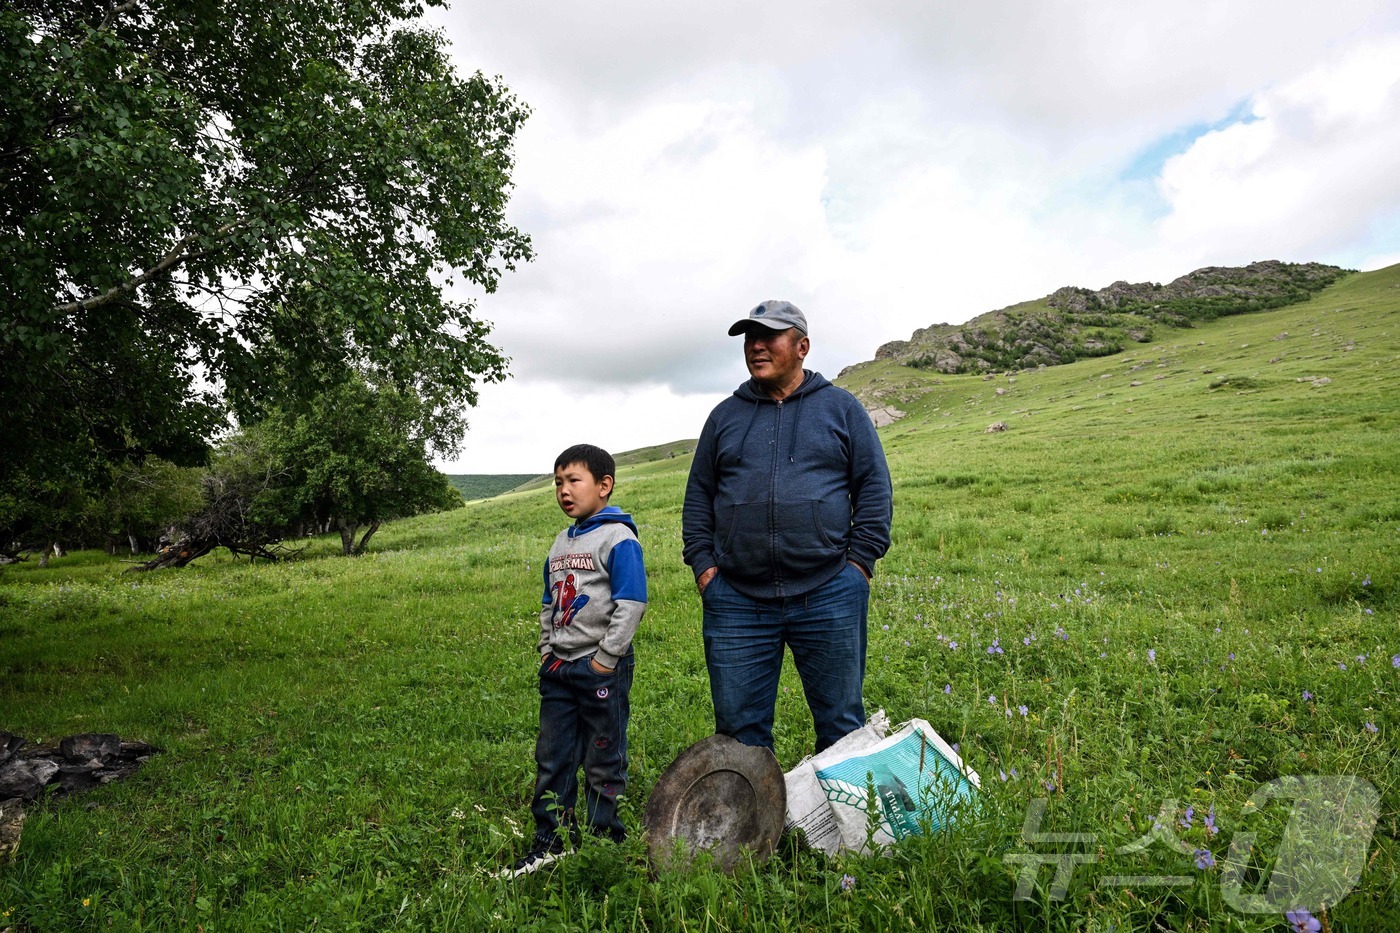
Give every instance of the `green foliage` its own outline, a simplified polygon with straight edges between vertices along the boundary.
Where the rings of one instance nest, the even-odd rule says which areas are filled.
[[[0,116],[6,141],[0,159],[0,434],[7,439],[0,468],[0,499],[18,502],[0,538],[24,536],[44,512],[24,505],[53,476],[97,492],[109,466],[155,454],[180,465],[197,465],[229,406],[248,424],[288,397],[307,398],[356,370],[371,371],[429,404],[429,444],[439,452],[456,448],[479,382],[502,379],[506,367],[471,304],[448,300],[443,289],[456,277],[491,292],[502,274],[530,256],[529,240],[505,221],[513,138],[527,112],[497,80],[455,75],[440,35],[413,24],[425,5],[415,0],[325,0],[105,3],[28,0],[0,9]],[[198,370],[218,391],[203,392],[192,377]]]
[[[150,550],[165,530],[198,510],[202,500],[202,469],[180,467],[153,456],[138,465],[128,465],[119,470],[106,497],[94,510],[93,521],[108,539],[120,539],[129,543],[134,554],[139,549]]]
[[[320,393],[298,409],[274,412],[259,427],[283,479],[266,496],[276,498],[287,519],[318,526],[329,524],[340,531],[345,555],[360,553],[384,521],[461,505],[461,500],[450,484],[427,461],[432,410],[411,392],[372,386],[357,376]],[[362,525],[369,528],[358,542],[354,535]]]
[[[534,648],[540,559],[565,519],[543,489],[385,525],[374,551],[358,561],[332,560],[340,541],[316,538],[298,562],[250,565],[217,555],[183,573],[126,577],[109,557],[85,551],[42,571],[30,562],[0,570],[0,723],[37,742],[84,730],[113,731],[165,747],[133,780],[31,808],[19,857],[0,877],[0,923],[26,929],[852,930],[1279,930],[1283,913],[1243,914],[1221,900],[1228,845],[1256,833],[1251,880],[1262,888],[1283,829],[1279,812],[1252,814],[1246,800],[1278,775],[1360,775],[1380,791],[1382,812],[1357,891],[1326,912],[1330,930],[1394,930],[1400,922],[1397,729],[1400,493],[1399,268],[1352,277],[1305,305],[1214,322],[1128,353],[1006,378],[936,377],[882,361],[843,379],[854,390],[899,384],[907,417],[880,431],[895,480],[894,544],[873,583],[866,705],[929,720],[982,775],[981,807],[940,836],[906,838],[885,857],[821,857],[788,838],[770,862],[734,873],[651,871],[638,835],[641,808],[668,763],[713,728],[694,580],[679,556],[679,508],[689,461],[681,457],[623,468],[616,503],[638,517],[652,601],[638,638],[624,818],[635,834],[625,846],[594,842],[550,872],[509,884],[488,877],[526,843],[537,707]],[[813,749],[802,687],[788,664],[778,685],[777,757],[787,768]],[[1048,865],[1026,901],[1012,898],[1020,868],[1005,856],[1069,850],[1095,859],[1075,867],[1065,899],[1052,899]],[[1173,832],[1218,861],[1207,869],[1161,843],[1140,854],[1118,852],[1148,834],[1168,797],[1195,807],[1194,823]],[[1040,832],[1094,834],[1093,844],[1026,843],[1021,832],[1033,800],[1048,800]],[[1269,373],[1275,392],[1207,391],[1225,363],[1241,374]],[[1187,877],[1180,887],[1114,881],[1122,875]],[[1213,808],[1219,834],[1202,826]]]

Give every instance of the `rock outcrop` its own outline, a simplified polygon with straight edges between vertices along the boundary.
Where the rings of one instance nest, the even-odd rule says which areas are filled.
[[[1222,316],[1280,307],[1305,300],[1347,273],[1347,269],[1315,263],[1295,264],[1267,260],[1240,267],[1205,267],[1165,284],[1116,282],[1098,291],[1066,285],[1044,298],[981,315],[963,325],[940,324],[916,330],[908,341],[891,341],[877,349],[875,358],[942,373],[972,373],[1034,368],[1120,352],[1127,344],[1151,342],[1158,327],[1178,328]]]

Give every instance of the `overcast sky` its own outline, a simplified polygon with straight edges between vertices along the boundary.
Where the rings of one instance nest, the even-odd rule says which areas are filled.
[[[955,322],[1069,285],[1099,288],[1119,279],[1164,282],[1202,266],[1276,259],[1374,269],[1400,261],[1400,13],[1398,0],[1130,3],[1119,0],[882,0],[668,4],[656,0],[459,2],[431,19],[447,33],[460,71],[498,75],[533,112],[519,137],[510,219],[532,237],[538,256],[478,303],[498,345],[512,359],[510,380],[483,388],[460,459],[439,465],[447,472],[547,472],[562,448],[583,441],[619,451],[697,435],[709,410],[746,377],[739,341],[726,328],[764,298],[787,298],[807,312],[813,338],[808,366],[829,376],[924,325]]]

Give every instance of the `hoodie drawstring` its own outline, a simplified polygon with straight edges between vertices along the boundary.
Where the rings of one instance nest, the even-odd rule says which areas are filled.
[[[788,457],[790,463],[795,462],[795,450],[797,441],[799,420],[801,408],[805,394],[797,396],[796,403],[791,421],[791,427],[789,428],[791,436]]]

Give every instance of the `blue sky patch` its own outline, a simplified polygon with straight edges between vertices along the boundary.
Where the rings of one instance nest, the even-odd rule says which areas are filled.
[[[1208,133],[1237,124],[1248,124],[1258,120],[1252,110],[1252,99],[1245,99],[1237,104],[1225,117],[1213,123],[1196,123],[1183,127],[1157,139],[1136,154],[1119,174],[1119,180],[1128,182],[1153,180],[1158,176],[1167,160],[1188,150],[1195,141]]]

